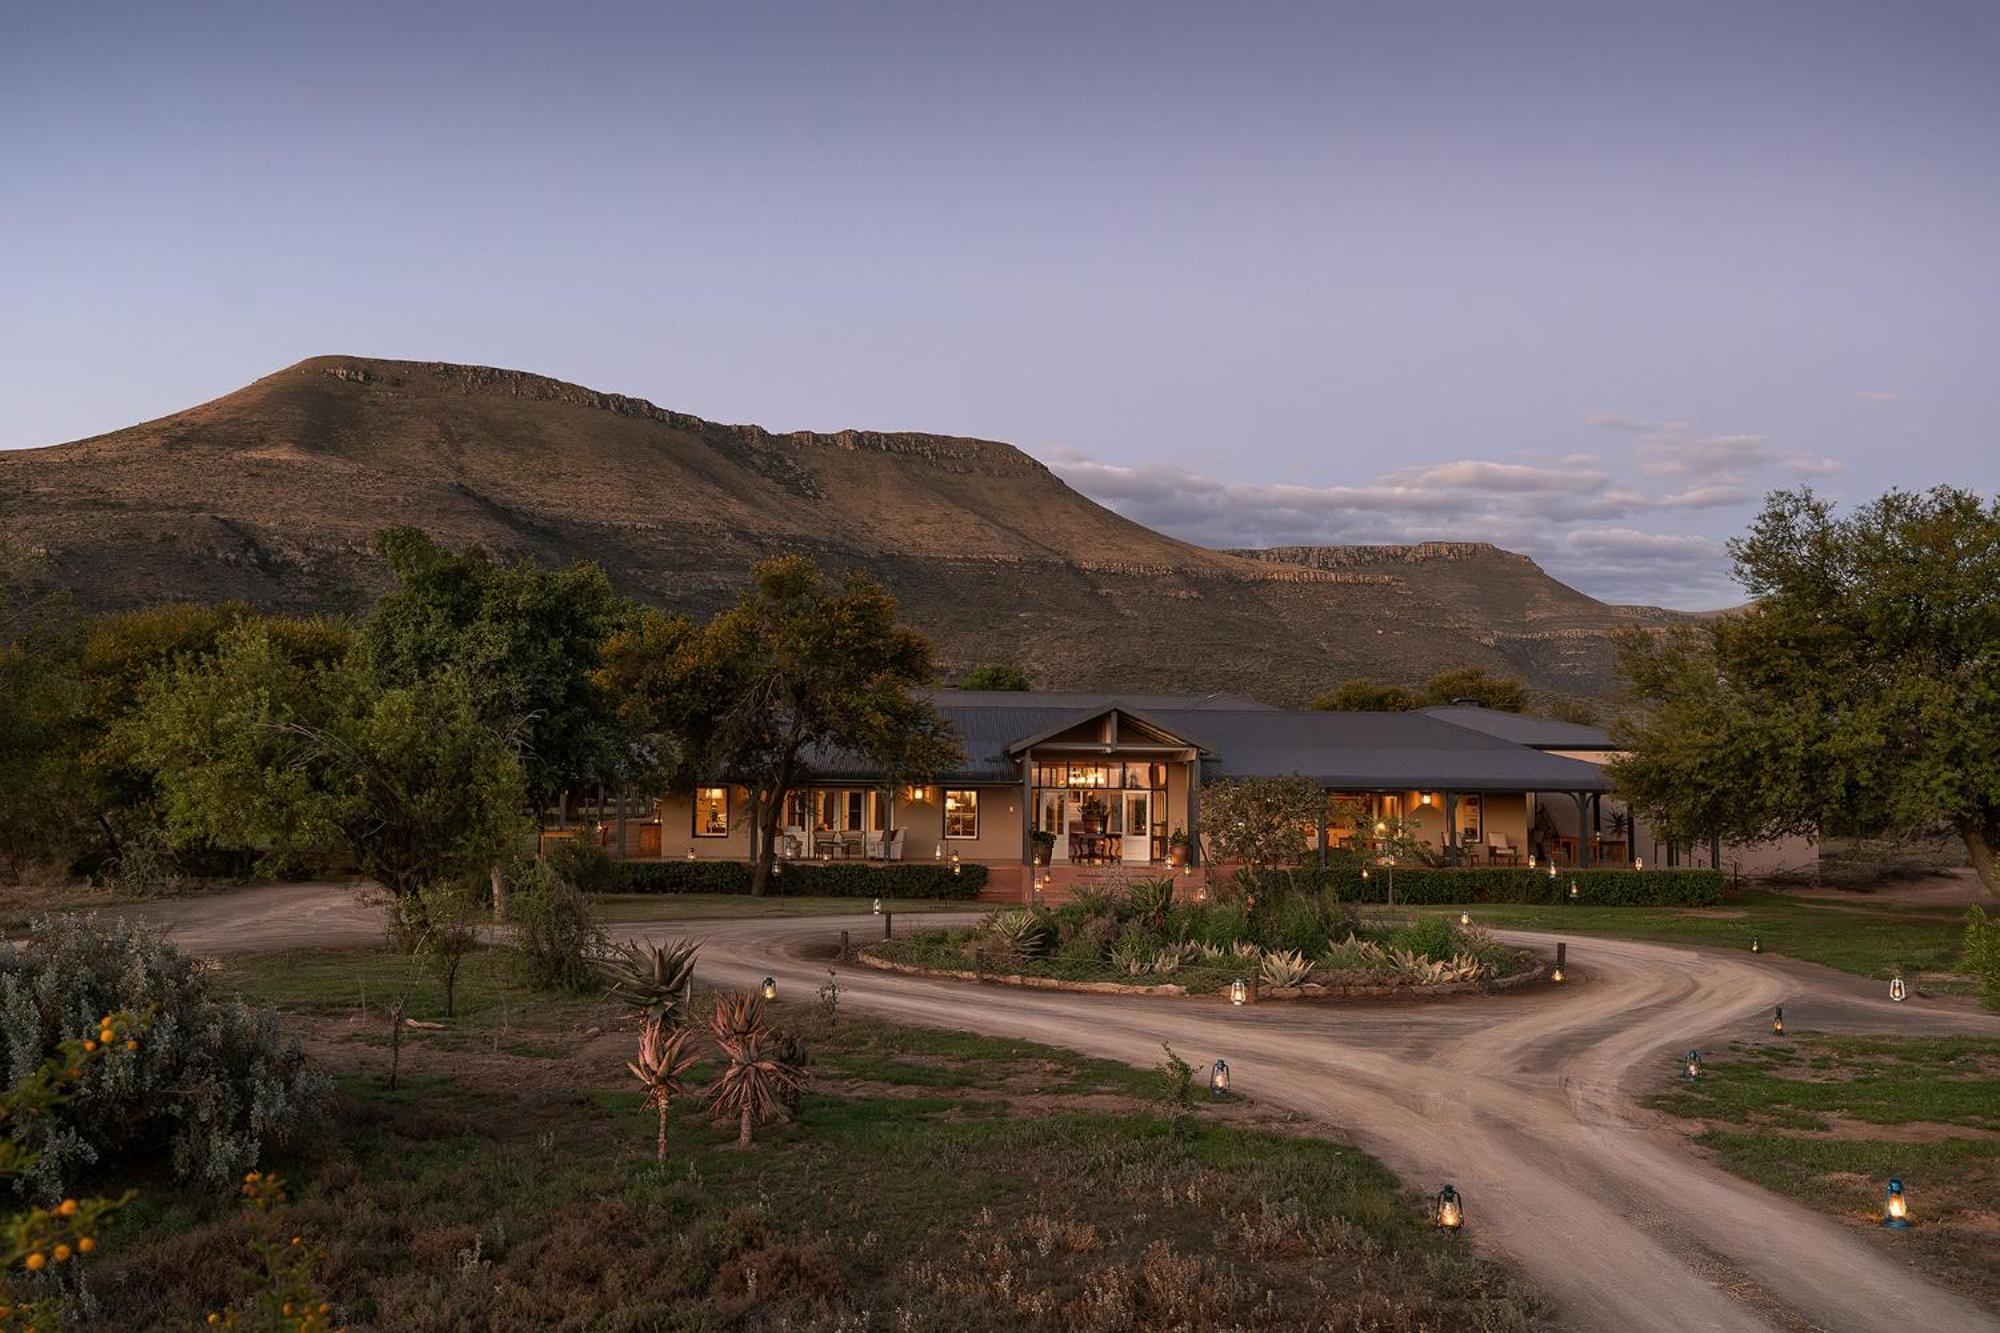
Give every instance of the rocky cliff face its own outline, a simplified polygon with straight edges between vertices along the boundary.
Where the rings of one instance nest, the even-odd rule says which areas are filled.
[[[389,524],[419,525],[444,540],[547,561],[595,560],[632,596],[701,613],[727,604],[755,559],[801,550],[831,568],[861,567],[885,581],[951,666],[1015,660],[1048,687],[1247,691],[1281,702],[1308,697],[1355,673],[1400,680],[1467,663],[1523,675],[1551,690],[1599,691],[1609,682],[1605,630],[1632,617],[1555,583],[1524,558],[1480,543],[1212,552],[1143,528],[1078,495],[1037,461],[1004,443],[937,434],[857,431],[781,433],[721,423],[519,370],[340,356],[309,359],[206,405],[86,441],[0,454],[0,530],[47,552],[52,569],[90,606],[121,607],[172,598],[236,598],[283,609],[360,609],[384,586],[372,535]]]

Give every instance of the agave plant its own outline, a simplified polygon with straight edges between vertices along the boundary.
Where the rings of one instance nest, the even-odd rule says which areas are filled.
[[[1297,950],[1274,951],[1263,954],[1260,969],[1260,980],[1263,985],[1276,989],[1294,987],[1303,983],[1313,970],[1314,963]]]
[[[1129,938],[1122,938],[1113,944],[1109,957],[1110,964],[1131,976],[1143,975],[1152,965],[1156,951],[1142,941]]]
[[[1163,975],[1174,973],[1178,970],[1184,958],[1183,952],[1177,945],[1156,951],[1150,964],[1150,971]]]
[[[719,996],[709,1026],[713,1038],[727,1062],[708,1092],[709,1108],[718,1120],[736,1119],[739,1126],[738,1147],[749,1147],[754,1124],[787,1118],[804,1081],[804,1071],[784,1059],[764,1014],[763,1001],[753,995]]]
[[[1255,960],[1261,957],[1263,951],[1260,946],[1253,941],[1245,939],[1239,939],[1232,942],[1229,948],[1230,955],[1238,959]]]
[[[1046,944],[1046,937],[1042,922],[1034,912],[1023,909],[1005,909],[988,914],[979,924],[978,933],[996,943],[1015,959],[1021,960],[1033,957],[1042,951]]]
[[[1133,880],[1126,889],[1126,906],[1131,915],[1145,922],[1154,929],[1158,929],[1165,919],[1172,902],[1174,891],[1174,880],[1170,877]]]
[[[697,1054],[691,1049],[692,1033],[684,1027],[671,1026],[663,1015],[648,1015],[643,1026],[637,1060],[628,1062],[628,1068],[646,1089],[645,1108],[656,1110],[658,1118],[656,1160],[663,1163],[667,1160],[670,1106],[685,1090],[685,1076],[697,1061]]]
[[[683,937],[659,945],[630,939],[598,963],[610,995],[634,1005],[646,1018],[661,1017],[676,1025],[687,1022],[695,962],[700,946],[693,938]]]

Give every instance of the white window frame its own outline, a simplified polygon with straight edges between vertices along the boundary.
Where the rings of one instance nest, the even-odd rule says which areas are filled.
[[[976,841],[979,836],[980,808],[980,791],[976,788],[945,789],[942,796],[944,838],[949,841]],[[963,817],[965,810],[953,811],[953,796],[969,797],[972,833],[952,833],[952,820],[955,813]]]

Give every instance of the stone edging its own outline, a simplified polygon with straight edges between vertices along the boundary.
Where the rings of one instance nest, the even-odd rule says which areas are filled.
[[[1255,1002],[1299,1001],[1321,999],[1427,999],[1506,992],[1547,978],[1551,966],[1543,962],[1528,972],[1491,981],[1455,982],[1428,987],[1369,984],[1326,986],[1311,983],[1298,987],[1255,990]],[[908,975],[988,983],[1064,992],[1186,997],[1191,993],[1185,986],[1174,984],[1139,985],[1115,982],[1090,982],[1017,974],[982,973],[968,970],[935,968],[885,959],[874,954],[877,944],[859,948],[854,960],[872,969]],[[1227,988],[1206,993],[1226,997]]]

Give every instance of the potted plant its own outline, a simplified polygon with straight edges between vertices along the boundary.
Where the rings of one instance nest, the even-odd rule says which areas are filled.
[[[1185,866],[1189,862],[1190,842],[1187,832],[1183,829],[1176,829],[1170,835],[1168,841],[1168,864],[1175,867]]]
[[[1031,832],[1031,841],[1037,864],[1046,865],[1051,863],[1055,837],[1054,833],[1040,829],[1036,829]]]

